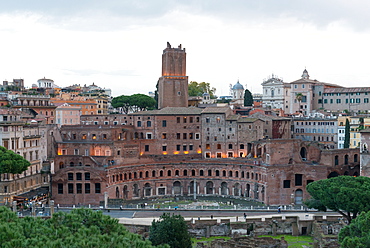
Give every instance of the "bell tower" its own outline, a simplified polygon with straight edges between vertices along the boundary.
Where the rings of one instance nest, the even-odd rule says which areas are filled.
[[[186,54],[185,49],[186,48],[182,49],[181,44],[176,48],[172,48],[169,42],[167,42],[167,48],[163,50],[162,61],[162,75],[159,79],[158,88],[158,108],[161,109],[165,107],[188,107],[188,78],[186,75]]]

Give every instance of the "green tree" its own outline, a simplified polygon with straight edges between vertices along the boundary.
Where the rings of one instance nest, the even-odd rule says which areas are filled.
[[[109,248],[113,247],[122,248],[132,247],[141,248],[149,248],[153,247],[149,240],[143,240],[139,235],[131,233],[125,229],[123,225],[119,224],[118,220],[102,214],[102,211],[94,211],[90,209],[77,209],[70,212],[72,213],[59,212],[54,214],[52,218],[46,220],[44,219],[31,217],[19,218],[12,212],[8,208],[0,207],[0,247],[57,247],[80,247],[85,248],[89,247]]]
[[[244,106],[253,106],[253,97],[251,92],[247,89],[246,89],[244,93]]]
[[[341,247],[352,248],[365,248],[370,247],[370,212],[363,212],[354,220],[353,220],[351,224],[342,228],[338,236]]]
[[[131,112],[135,112],[154,109],[156,106],[156,100],[149,96],[142,94],[133,94],[135,95],[127,96],[123,95],[116,97],[115,96],[112,100],[112,106],[115,108],[120,108],[123,113],[127,114]]]
[[[168,213],[164,213],[158,221],[153,221],[150,230],[150,234],[149,239],[153,245],[168,244],[172,248],[191,248],[191,238],[188,232],[186,222],[185,224],[184,218],[180,215],[172,215],[172,216]]]
[[[311,208],[315,208],[322,211],[326,211],[328,209],[339,212],[342,215],[348,220],[348,223],[355,219],[360,212],[370,210],[370,178],[364,177],[338,176],[340,177],[334,177],[313,182],[307,185],[306,189],[312,198],[305,202],[306,205]]]
[[[195,81],[191,81],[188,85],[188,95],[191,96],[201,96],[205,93],[209,93],[210,94],[210,98],[214,100],[215,96],[216,89],[210,86],[210,83],[206,83],[204,82],[198,83]]]
[[[21,155],[17,154],[10,150],[8,150],[4,147],[0,146],[0,174],[7,173],[15,174],[19,174],[27,170],[30,165],[30,162],[23,158]]]
[[[344,148],[349,148],[350,146],[350,125],[348,117],[346,120],[345,127],[345,131],[344,144]]]

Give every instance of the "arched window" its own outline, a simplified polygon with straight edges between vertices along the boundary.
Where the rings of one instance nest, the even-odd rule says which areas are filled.
[[[336,166],[337,164],[338,166],[339,162],[338,155],[335,156],[335,162],[334,160]]]
[[[160,177],[163,177],[163,171],[161,169],[160,173]]]
[[[204,174],[203,170],[201,170],[199,171],[200,175],[200,176],[204,176]]]
[[[344,164],[347,165],[348,165],[349,162],[348,159],[349,158],[348,155],[345,155],[344,158]]]
[[[219,170],[216,170],[216,176],[219,176],[220,175]]]
[[[184,170],[183,173],[184,176],[187,176],[187,170]]]
[[[171,176],[171,170],[168,170],[167,172],[167,176]]]

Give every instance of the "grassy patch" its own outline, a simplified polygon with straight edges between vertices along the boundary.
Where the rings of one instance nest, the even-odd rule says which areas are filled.
[[[196,247],[196,244],[199,242],[207,242],[207,243],[212,241],[216,239],[222,239],[227,240],[231,239],[231,237],[223,236],[216,236],[207,238],[206,237],[200,238],[199,239],[197,238],[192,238],[192,243],[193,247]]]
[[[288,243],[288,247],[298,248],[302,248],[304,244],[305,247],[314,247],[309,243],[313,243],[313,237],[309,236],[300,236],[282,235],[273,236],[269,235],[263,235],[258,237],[269,237],[277,239],[281,239],[281,237],[285,237],[284,238]]]

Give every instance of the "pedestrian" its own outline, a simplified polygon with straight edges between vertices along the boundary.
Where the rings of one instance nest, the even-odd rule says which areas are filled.
[[[247,217],[246,213],[244,213],[244,219],[248,218]]]
[[[211,215],[211,219],[213,219],[213,215]]]
[[[200,220],[200,217],[198,217],[198,220]]]
[[[278,209],[278,213],[281,213],[281,207],[279,205]]]

